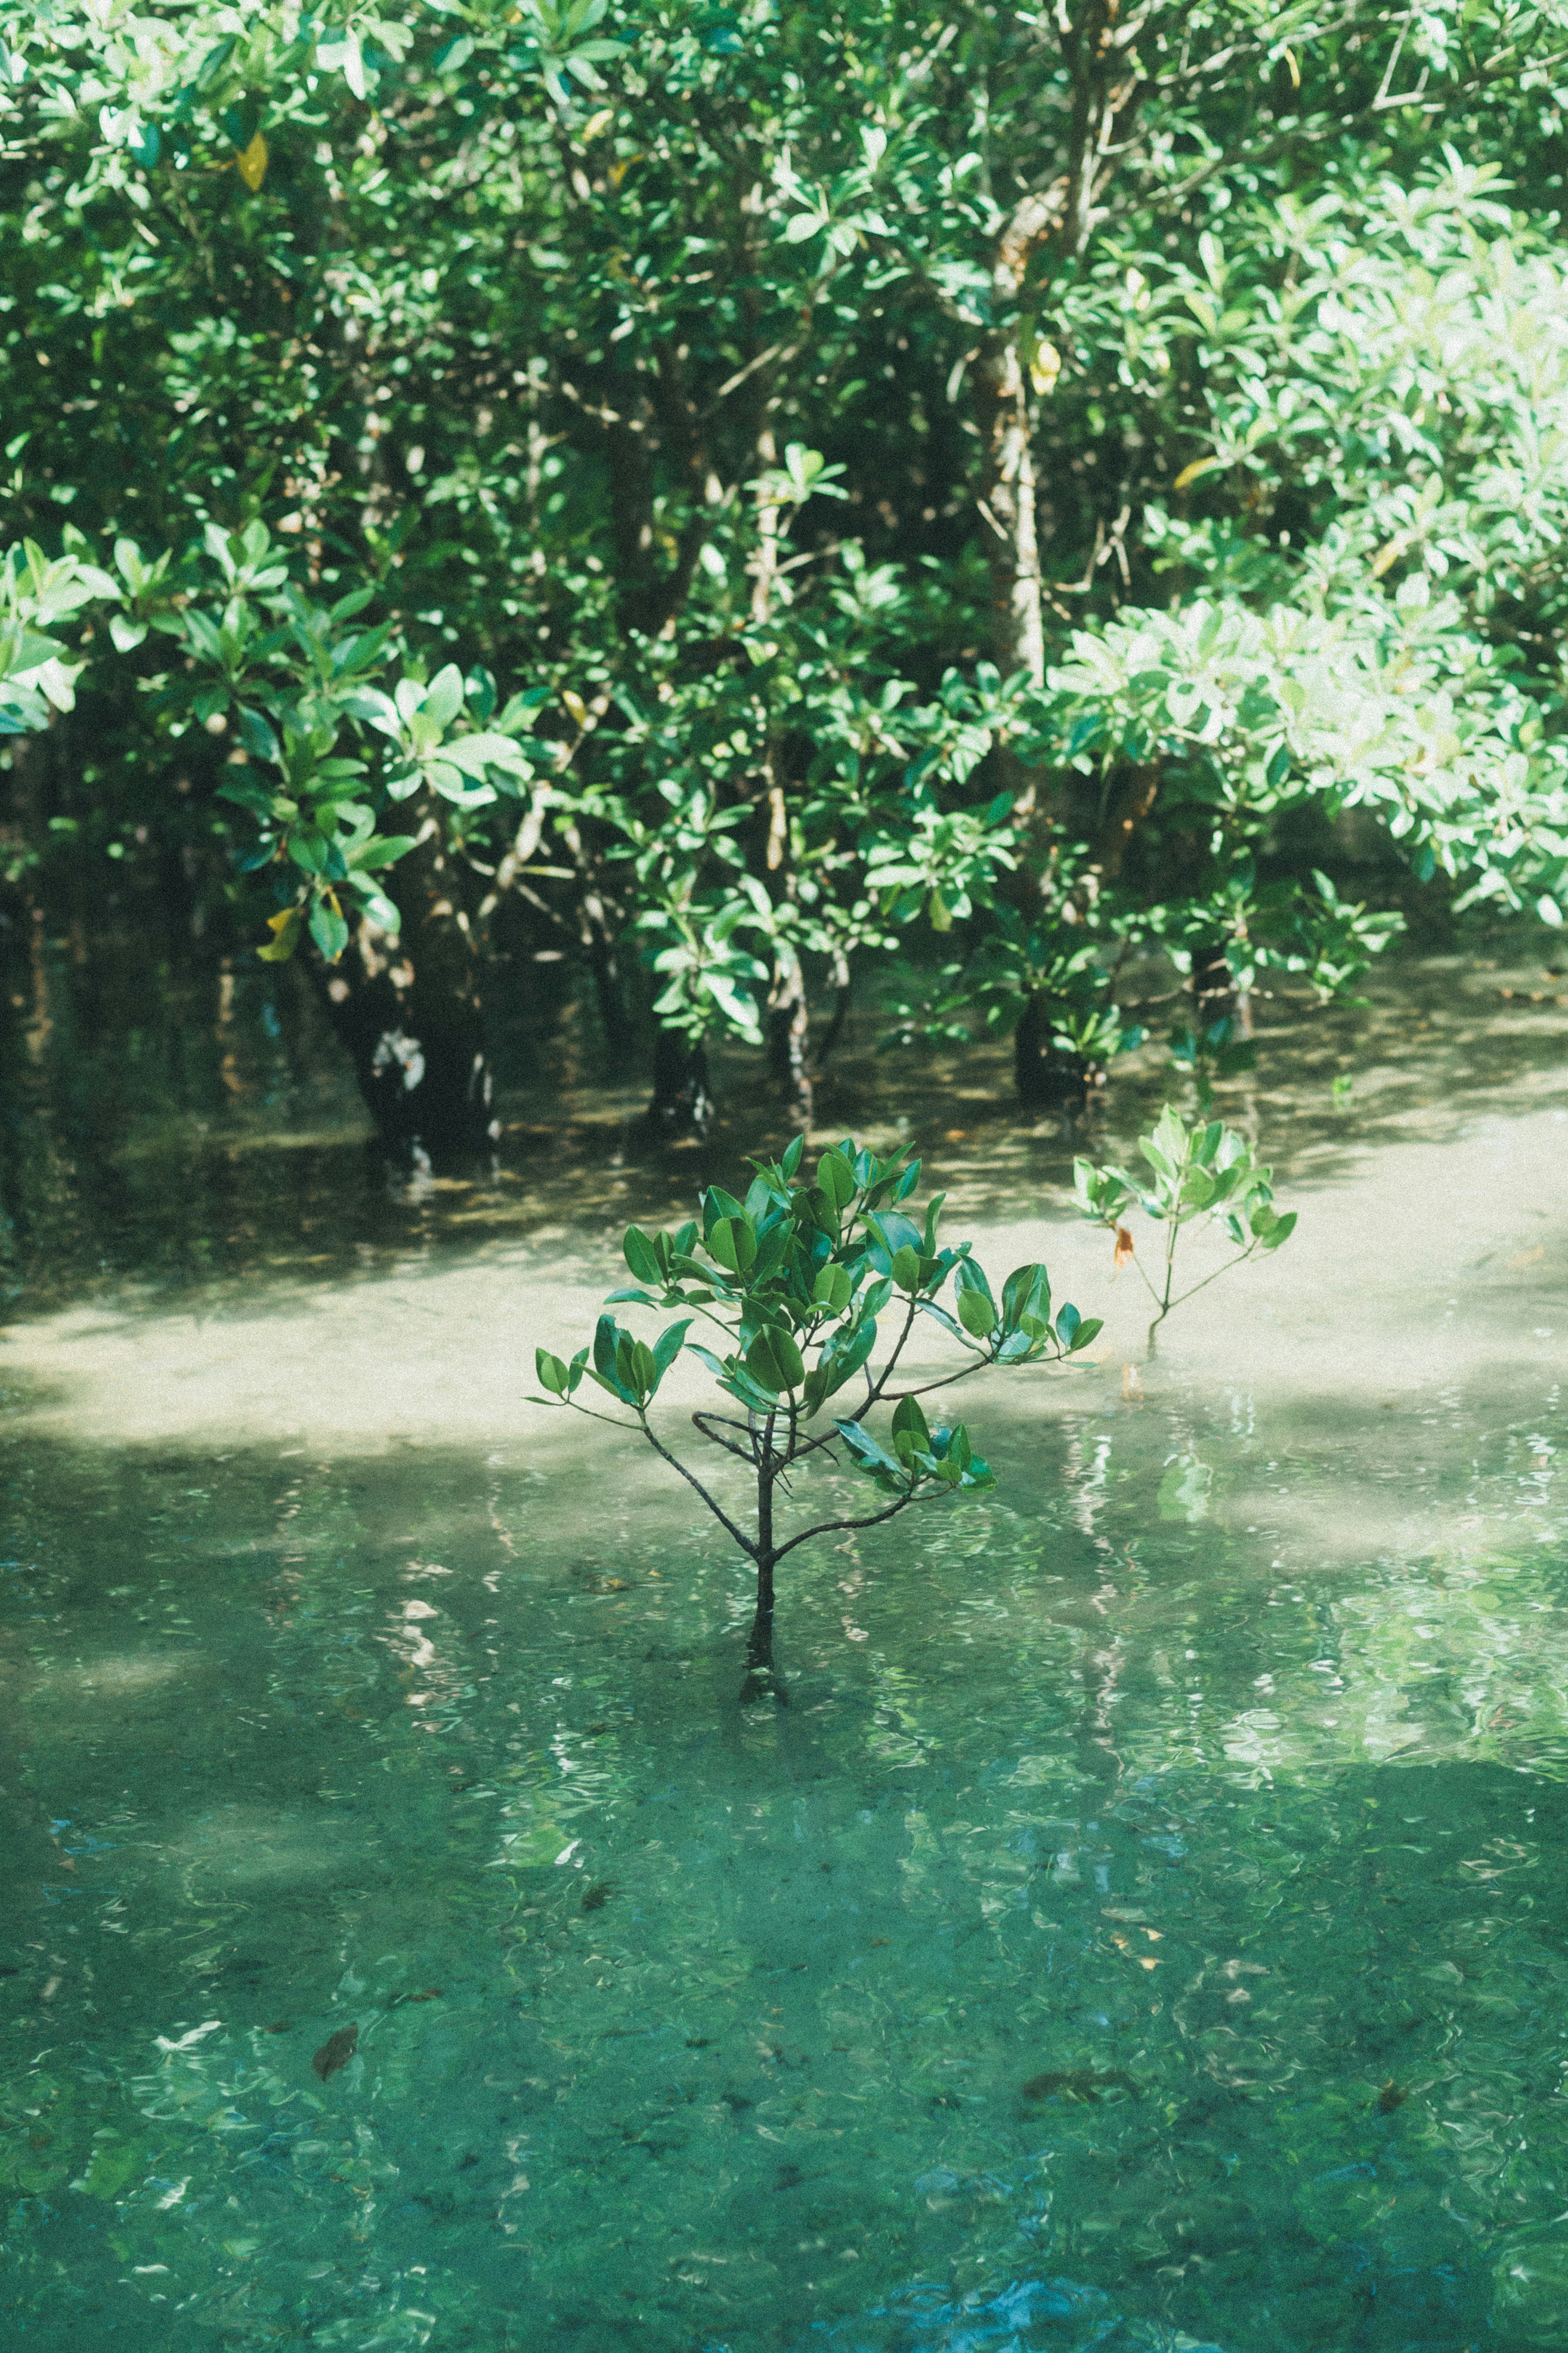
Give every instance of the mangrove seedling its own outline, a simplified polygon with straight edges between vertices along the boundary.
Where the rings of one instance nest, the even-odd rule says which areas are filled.
[[[1242,1136],[1218,1121],[1189,1127],[1169,1105],[1153,1130],[1139,1138],[1139,1149],[1152,1174],[1146,1178],[1113,1166],[1099,1166],[1083,1158],[1075,1159],[1075,1195],[1082,1215],[1114,1233],[1116,1267],[1134,1264],[1156,1307],[1151,1336],[1173,1309],[1236,1267],[1280,1247],[1295,1229],[1298,1214],[1274,1208],[1269,1169],[1258,1166]],[[1176,1246],[1182,1230],[1199,1219],[1216,1224],[1236,1246],[1236,1254],[1181,1292],[1174,1290]],[[1124,1219],[1133,1203],[1166,1229],[1154,1276],[1148,1271]]]
[[[568,1363],[541,1348],[535,1357],[542,1404],[561,1404],[637,1433],[688,1483],[755,1569],[755,1604],[742,1696],[784,1695],[773,1664],[774,1588],[778,1565],[816,1536],[887,1523],[914,1504],[990,1489],[995,1482],[963,1424],[929,1421],[922,1399],[986,1369],[1064,1361],[1081,1353],[1101,1326],[1064,1303],[1052,1319],[1049,1276],[1038,1262],[1018,1267],[995,1293],[968,1243],[939,1245],[940,1195],[918,1219],[908,1208],[921,1171],[901,1153],[883,1160],[847,1139],[822,1154],[810,1180],[801,1177],[801,1138],[776,1162],[760,1163],[743,1202],[717,1186],[702,1193],[700,1219],[673,1231],[628,1229],[623,1250],[636,1285],[611,1293],[605,1305],[692,1311],[647,1343],[604,1313],[591,1342]],[[745,1526],[655,1430],[650,1415],[662,1384],[682,1349],[698,1359],[740,1414],[705,1408],[690,1415],[700,1439],[743,1466],[750,1496]],[[858,1472],[888,1500],[862,1514],[784,1525],[798,1472],[831,1464]],[[920,1317],[940,1327],[965,1359],[943,1375],[892,1386]],[[624,1410],[605,1411],[584,1401],[586,1384]],[[687,1338],[699,1319],[712,1327],[713,1346]],[[881,1436],[866,1426],[875,1411],[889,1417]]]

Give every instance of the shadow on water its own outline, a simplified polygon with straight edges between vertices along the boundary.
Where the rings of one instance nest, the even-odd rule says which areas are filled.
[[[291,967],[168,965],[130,942],[82,965],[62,943],[42,949],[12,997],[0,1032],[0,1286],[10,1315],[61,1303],[109,1280],[163,1294],[253,1295],[258,1285],[318,1282],[410,1262],[447,1262],[519,1236],[600,1237],[608,1226],[684,1215],[701,1183],[732,1180],[749,1154],[780,1148],[791,1130],[744,1052],[717,1056],[721,1118],[707,1145],[672,1148],[652,1145],[637,1127],[647,1092],[639,1079],[602,1084],[568,1006],[544,1045],[535,1037],[498,1041],[502,1150],[494,1179],[388,1185],[349,1071],[310,994]],[[1568,1091],[1568,983],[1504,940],[1493,958],[1418,957],[1386,963],[1369,982],[1370,1006],[1322,1011],[1287,998],[1258,1000],[1259,1070],[1221,1089],[1219,1111],[1258,1133],[1285,1178],[1329,1178],[1392,1135],[1441,1137],[1489,1105],[1542,1102]],[[1174,1086],[1164,1054],[1151,1046],[1119,1064],[1114,1086],[1079,1119],[1020,1113],[1012,1099],[1007,1047],[984,1041],[960,1058],[879,1052],[875,1014],[860,1016],[818,1085],[818,1130],[913,1143],[962,1215],[1007,1215],[1068,1185],[1076,1150],[1124,1154]],[[1330,1113],[1334,1081],[1351,1091]]]
[[[1091,1366],[975,1397],[997,1494],[791,1557],[779,1602],[787,1711],[738,1705],[752,1578],[654,1462],[521,1405],[533,1340],[575,1345],[624,1219],[667,1215],[778,1129],[730,1073],[731,1123],[709,1152],[637,1156],[630,1095],[604,1106],[570,1063],[509,1101],[505,1168],[495,1184],[389,1198],[323,1041],[259,973],[137,1022],[103,1006],[78,1029],[66,986],[7,1047],[13,1287],[0,1570],[0,2303],[7,2353],[189,2353],[215,2345],[647,2353],[1562,2353],[1568,2209],[1568,1526],[1562,1498],[1563,1014],[1537,975],[1424,962],[1384,972],[1369,1012],[1282,1018],[1256,1077],[1224,1094],[1305,1207],[1290,1250],[1183,1310],[1150,1362],[1131,1286],[1110,1289],[1107,1240],[1061,1215],[1074,1133],[1006,1111],[1000,1060],[893,1066],[857,1042],[823,1093],[822,1121],[916,1141],[992,1256],[1039,1252],[1106,1328]],[[1152,1066],[1131,1067],[1087,1132],[1119,1151],[1163,1092]]]
[[[574,1439],[542,1469],[529,1446],[102,1448],[28,1437],[5,1450],[11,1543],[0,1566],[1,1783],[16,1869],[0,1893],[0,1967],[9,1972],[0,2161],[18,2345],[470,2347],[876,2348],[876,2353],[1038,2353],[1094,2345],[1253,2352],[1555,2345],[1568,2280],[1568,2118],[1559,2054],[1568,1977],[1568,1542],[1541,1374],[1451,1406],[1463,1437],[1375,1513],[1389,1443],[1354,1400],[1258,1409],[1164,1367],[1130,1401],[1101,1376],[993,1419],[1000,1492],[906,1538],[853,1535],[797,1564],[780,1605],[787,1713],[736,1705],[751,1580],[669,1492]]]

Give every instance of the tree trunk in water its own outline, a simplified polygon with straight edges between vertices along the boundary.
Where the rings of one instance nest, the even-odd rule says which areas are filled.
[[[763,1465],[759,1482],[757,1575],[755,1611],[747,1646],[747,1667],[741,1692],[742,1703],[770,1696],[780,1705],[787,1703],[787,1695],[774,1668],[773,1643],[774,1604],[774,1566],[773,1499],[773,1472],[769,1468],[773,1422],[770,1416],[763,1437]]]
[[[1015,1071],[1017,1094],[1021,1105],[1028,1109],[1059,1109],[1081,1107],[1087,1097],[1089,1073],[1082,1057],[1052,1045],[1045,998],[1036,994],[1029,998],[1015,1031]]]
[[[470,937],[447,895],[443,859],[432,837],[411,855],[398,879],[405,927],[396,942],[365,919],[336,966],[314,968],[328,1018],[349,1055],[384,1148],[399,1168],[470,1168],[493,1162],[499,1126],[491,1113],[491,1075],[485,1045],[477,961]]]
[[[656,1039],[654,1093],[646,1116],[646,1125],[657,1136],[673,1138],[689,1135],[706,1136],[711,1125],[714,1112],[705,1045],[689,1041],[681,1033],[660,1028]]]
[[[766,1020],[767,1054],[771,1077],[788,1099],[803,1129],[810,1127],[813,1113],[813,1083],[807,1068],[808,1013],[804,987],[797,971],[787,997],[768,1009]]]
[[[752,1624],[748,1638],[745,1672],[740,1694],[743,1703],[770,1696],[780,1705],[787,1704],[787,1694],[775,1669],[773,1644],[774,1608],[773,1561],[772,1554],[765,1554],[758,1561],[756,1602]]]

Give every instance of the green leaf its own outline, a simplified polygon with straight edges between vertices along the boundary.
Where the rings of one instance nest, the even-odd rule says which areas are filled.
[[[978,1339],[987,1339],[997,1324],[997,1312],[994,1303],[987,1293],[973,1287],[958,1290],[955,1302],[957,1314],[965,1330]]]
[[[842,1264],[829,1263],[819,1270],[813,1282],[813,1303],[826,1308],[834,1314],[842,1314],[848,1306],[852,1293],[851,1279],[847,1270]]]
[[[876,1345],[879,1328],[873,1317],[864,1316],[852,1330],[837,1332],[821,1352],[818,1367],[827,1376],[825,1395],[833,1394],[867,1363]]]
[[[899,1399],[892,1415],[890,1427],[895,1440],[906,1439],[915,1450],[923,1452],[931,1451],[931,1436],[925,1416],[918,1399],[911,1395]]]
[[[1003,1286],[1002,1312],[1004,1324],[1008,1331],[1017,1330],[1026,1315],[1046,1322],[1049,1317],[1051,1293],[1048,1275],[1044,1263],[1033,1262],[1016,1269],[1006,1279]]]
[[[641,1283],[662,1284],[663,1270],[651,1239],[643,1229],[634,1224],[627,1229],[623,1244],[624,1253],[629,1271]]]
[[[755,1261],[757,1251],[755,1234],[750,1221],[742,1214],[718,1221],[708,1239],[708,1249],[718,1263],[730,1272],[744,1275]]]
[[[901,1491],[908,1485],[908,1477],[900,1462],[854,1419],[836,1419],[835,1427],[849,1450],[855,1467],[879,1476],[880,1482]]]
[[[891,1279],[897,1288],[907,1294],[913,1294],[921,1285],[921,1258],[917,1249],[907,1243],[896,1250],[891,1259],[889,1271]]]
[[[779,1326],[766,1326],[756,1335],[743,1360],[745,1369],[763,1389],[774,1394],[802,1387],[805,1377],[805,1364],[793,1336]]]
[[[836,1148],[824,1154],[816,1166],[816,1183],[837,1210],[842,1211],[858,1190],[853,1169],[841,1152]]]
[[[651,1352],[657,1376],[654,1385],[656,1388],[681,1349],[685,1337],[694,1319],[687,1318],[667,1328],[654,1344]]]
[[[309,926],[311,936],[326,961],[335,965],[348,944],[349,928],[335,898],[330,893],[317,900],[310,912]]]

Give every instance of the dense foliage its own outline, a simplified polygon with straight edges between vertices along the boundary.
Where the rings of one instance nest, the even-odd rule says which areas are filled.
[[[385,19],[258,0],[0,5],[0,204],[7,246],[2,725],[10,731],[9,887],[47,891],[52,860],[96,862],[105,896],[174,887],[237,941],[307,960],[388,1138],[405,1150],[482,1149],[490,1125],[484,1011],[564,961],[590,989],[611,1067],[657,1041],[658,1117],[701,1122],[713,1032],[752,1041],[802,1109],[858,970],[883,965],[903,1039],[1011,1029],[1026,1101],[1070,1093],[1138,1030],[1116,1000],[1130,953],[1157,949],[1188,982],[1176,1050],[1210,1069],[1237,1059],[1245,992],[1266,965],[1345,991],[1397,924],[1398,875],[1560,923],[1568,892],[1568,801],[1557,634],[1568,490],[1568,281],[1555,247],[1568,32],[1543,5],[1067,0],[1052,10],[920,8],[906,1],[430,1]]]

